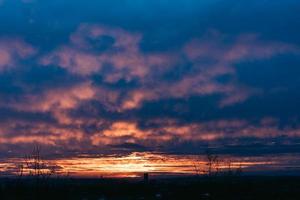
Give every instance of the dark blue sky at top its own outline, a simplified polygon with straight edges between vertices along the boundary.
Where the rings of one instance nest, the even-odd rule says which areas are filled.
[[[144,49],[168,48],[178,45],[189,38],[197,36],[207,30],[207,28],[215,28],[225,33],[234,35],[245,32],[257,32],[267,39],[278,39],[284,41],[288,41],[299,44],[299,4],[296,0],[278,1],[262,1],[240,2],[234,0],[224,1],[220,0],[204,1],[197,1],[193,0],[183,1],[170,1],[166,0],[160,1],[118,0],[114,1],[102,0],[93,0],[88,3],[80,0],[70,1],[61,1],[57,0],[49,1],[39,1],[35,0],[27,3],[17,0],[5,1],[1,7],[1,34],[22,34],[29,40],[35,41],[39,44],[44,44],[47,40],[63,42],[67,38],[67,34],[75,30],[78,24],[84,22],[93,22],[123,27],[132,30],[139,30],[146,34]],[[153,42],[159,42],[160,45],[150,43]]]
[[[101,73],[116,73],[108,67],[85,78],[80,74],[72,73],[55,62],[49,67],[42,66],[37,60],[64,45],[68,45],[70,36],[83,23],[120,28],[131,33],[138,33],[142,35],[139,47],[142,54],[158,54],[166,52],[181,52],[184,46],[195,38],[203,38],[211,29],[222,34],[221,46],[231,45],[242,34],[255,34],[264,45],[273,42],[292,46],[296,49],[300,49],[300,2],[296,0],[258,0],[248,1],[226,0],[163,0],[159,1],[149,0],[69,0],[40,0],[25,1],[17,0],[2,0],[0,4],[0,38],[4,40],[8,38],[20,38],[37,49],[37,53],[28,59],[24,60],[11,69],[0,71],[0,119],[3,123],[22,120],[25,124],[7,130],[6,137],[13,137],[12,135],[24,135],[24,129],[32,130],[32,123],[47,123],[54,127],[75,128],[73,124],[64,125],[60,124],[51,109],[46,111],[22,109],[18,106],[27,94],[38,96],[44,92],[63,87],[72,87],[78,83],[90,80],[95,87],[104,87],[111,91],[118,91],[122,97],[115,104],[121,103],[128,93],[136,89],[160,88],[160,83],[168,84],[175,83],[183,78],[201,72],[194,68],[195,63],[184,58],[184,62],[173,64],[175,69],[162,73],[153,71],[145,84],[142,79],[134,78],[128,82],[123,78],[115,82],[105,82]],[[108,124],[118,121],[137,122],[139,130],[153,130],[165,126],[164,122],[156,124],[152,122],[155,118],[161,120],[174,119],[177,126],[206,123],[221,120],[246,120],[249,127],[256,127],[255,132],[262,127],[261,122],[263,118],[272,118],[277,122],[271,126],[278,131],[300,131],[300,54],[286,51],[259,59],[241,59],[233,63],[235,74],[227,74],[215,77],[215,83],[230,84],[255,91],[245,99],[221,107],[219,103],[224,98],[224,94],[219,92],[202,95],[196,92],[181,96],[167,95],[163,98],[147,98],[140,106],[127,110],[113,110],[96,99],[80,102],[76,108],[67,111],[69,116],[75,119],[103,119],[108,123],[100,126],[91,123],[83,125],[81,130],[87,137],[110,126]],[[287,137],[280,135],[271,138],[251,137],[239,138],[234,141],[237,150],[231,148],[233,141],[226,138],[215,142],[220,146],[219,152],[254,154],[261,153],[300,153],[299,136],[295,135]],[[155,148],[146,142],[136,141],[137,144],[146,146],[150,149],[187,153],[196,152],[199,146],[210,147],[206,141],[182,141],[178,138]],[[100,41],[99,54],[114,44],[114,39],[108,36]],[[242,131],[230,127],[226,127],[221,131],[227,134]],[[16,148],[15,144],[5,144],[4,150]],[[77,145],[85,149],[86,141]],[[278,148],[269,144],[270,140],[276,143]],[[93,45],[97,46],[97,41],[92,41]]]

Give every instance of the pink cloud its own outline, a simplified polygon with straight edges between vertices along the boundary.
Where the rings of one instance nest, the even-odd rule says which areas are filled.
[[[272,56],[287,52],[292,53],[298,54],[300,53],[300,49],[293,45],[280,42],[276,42],[272,41],[268,42],[260,41],[258,37],[259,36],[249,34],[247,35],[242,35],[236,40],[236,44],[235,44],[224,54],[222,59],[223,59],[228,62],[233,62],[242,60],[263,59],[272,57]]]
[[[253,34],[243,34],[236,38],[233,43],[225,44],[224,40],[225,36],[215,31],[210,32],[201,39],[194,39],[185,45],[184,51],[187,56],[194,64],[194,65],[200,69],[202,74],[207,78],[206,83],[210,83],[210,85],[218,85],[211,80],[221,75],[235,75],[235,69],[234,65],[238,62],[249,60],[267,59],[282,53],[300,54],[300,49],[293,45],[285,43],[273,41],[261,41],[257,35]],[[236,82],[227,84],[219,85],[219,87],[215,87],[215,92],[222,93],[225,95],[224,99],[220,101],[220,106],[222,107],[244,101],[253,95],[261,93],[261,91],[255,88],[250,88]],[[208,65],[204,64],[203,61],[209,61]]]
[[[111,91],[101,86],[94,86],[97,91],[96,99],[104,105],[110,110],[121,111],[133,109],[140,107],[146,101],[153,101],[168,98],[187,98],[194,95],[201,96],[219,94],[224,97],[220,102],[220,106],[222,107],[245,101],[248,98],[261,92],[254,88],[250,88],[242,85],[237,81],[225,83],[221,83],[216,81],[219,76],[226,75],[235,76],[235,69],[234,64],[241,61],[255,59],[265,59],[283,53],[299,53],[299,49],[292,45],[273,41],[261,41],[257,35],[251,34],[244,34],[237,37],[230,43],[225,43],[226,37],[216,31],[210,31],[202,38],[196,38],[187,43],[184,47],[175,52],[145,53],[140,50],[139,45],[142,38],[142,34],[130,32],[122,29],[90,24],[82,24],[71,36],[68,44],[60,47],[41,58],[40,63],[46,66],[53,65],[57,65],[67,70],[72,73],[85,77],[95,74],[100,74],[104,82],[113,84],[121,80],[129,82],[133,80],[138,80],[140,85],[139,88],[135,88],[124,92],[121,88]],[[176,69],[176,66],[186,64],[186,62],[192,63],[194,74],[183,75],[180,79],[169,82],[162,79],[157,80],[157,77]],[[108,47],[100,51],[97,50],[94,43],[103,36],[107,36],[113,38],[114,42]],[[109,67],[109,72],[105,71],[101,71],[104,66]],[[187,60],[184,59],[182,55],[185,55]]]
[[[29,44],[19,39],[15,39],[4,38],[0,39],[0,71],[1,71],[14,67],[16,67],[16,65],[20,65],[18,61],[26,59],[32,56],[36,53],[37,50]]]
[[[224,139],[237,140],[251,137],[261,139],[274,138],[283,136],[293,138],[300,137],[300,133],[298,129],[291,129],[287,128],[284,130],[280,130],[277,124],[269,125],[266,126],[254,125],[244,120],[218,120],[205,122],[201,123],[181,124],[173,120],[167,120],[163,119],[152,123],[160,124],[157,128],[139,129],[135,122],[118,121],[111,124],[111,126],[104,130],[94,134],[90,137],[92,145],[99,146],[113,145],[127,143],[135,143],[155,148],[155,147],[167,145],[176,141],[177,143],[192,142],[207,142],[217,144],[219,143],[217,142]]]
[[[214,60],[220,63],[232,65],[235,62],[247,60],[258,59],[262,59],[269,58],[276,55],[283,53],[292,53],[299,54],[300,50],[299,48],[291,44],[281,42],[271,41],[264,41],[260,40],[258,36],[254,34],[243,34],[237,37],[233,42],[234,43],[226,44],[223,40],[224,36],[219,33],[208,33],[204,38],[200,39],[198,38],[193,40],[186,44],[184,48],[186,55],[192,60],[196,62],[202,59],[207,59]]]
[[[0,124],[0,145],[10,144],[27,145],[38,143],[43,145],[55,147],[55,149],[63,148],[68,144],[74,144],[67,149],[87,150],[85,149],[96,149],[100,147],[110,148],[112,146],[127,143],[138,144],[147,147],[158,149],[172,145],[189,142],[198,143],[198,142],[218,145],[220,141],[231,141],[234,143],[245,138],[270,139],[279,137],[292,138],[296,138],[300,137],[300,129],[287,127],[280,129],[276,119],[266,117],[262,119],[260,124],[254,124],[246,120],[231,119],[233,120],[224,119],[207,121],[208,122],[181,123],[174,119],[154,119],[148,122],[153,125],[147,128],[140,128],[136,121],[126,121],[124,120],[111,122],[101,118],[90,119],[80,118],[71,118],[72,122],[67,124],[59,123],[55,125],[45,122],[37,122],[33,123],[28,121],[20,120],[9,121]],[[87,134],[83,127],[88,124],[101,127]]]
[[[130,80],[135,77],[144,78],[154,67],[169,66],[174,62],[171,54],[145,54],[140,51],[139,46],[141,35],[135,33],[131,33],[119,28],[111,28],[103,26],[83,24],[79,27],[77,31],[70,36],[70,43],[66,46],[60,47],[56,50],[48,55],[44,56],[41,60],[41,64],[46,65],[57,64],[73,73],[79,74],[84,76],[97,73],[105,65],[110,64],[114,72],[110,74],[104,74],[104,80],[111,83],[116,82],[121,79]],[[103,36],[108,36],[113,38],[114,42],[110,48],[102,52],[97,52],[89,41],[101,38]]]
[[[28,94],[24,95],[22,101],[0,102],[0,105],[6,107],[15,109],[19,111],[32,112],[39,112],[44,113],[48,112],[52,113],[55,118],[61,123],[65,124],[69,124],[74,123],[68,115],[67,113],[68,111],[76,109],[82,102],[92,100],[95,96],[96,91],[89,81],[70,86],[50,89],[37,94]]]

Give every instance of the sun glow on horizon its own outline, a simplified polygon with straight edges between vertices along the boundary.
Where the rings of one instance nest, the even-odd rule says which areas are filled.
[[[70,158],[64,158],[52,160],[45,160],[45,163],[49,163],[53,166],[58,166],[58,170],[57,173],[62,175],[67,174],[73,177],[116,177],[120,178],[125,177],[129,178],[132,177],[138,177],[145,173],[149,173],[155,176],[158,175],[188,175],[203,174],[207,173],[208,164],[205,156],[193,155],[169,155],[160,153],[144,152],[134,152],[130,154],[121,156],[114,155],[106,156],[90,157],[86,155]],[[271,165],[277,163],[274,161],[268,161],[241,159],[220,159],[217,167],[220,172],[228,170],[228,169],[235,170],[239,168],[244,169],[255,167]],[[18,163],[25,162],[20,159],[14,159],[5,163],[0,166],[0,171],[7,171],[7,169],[11,168]]]

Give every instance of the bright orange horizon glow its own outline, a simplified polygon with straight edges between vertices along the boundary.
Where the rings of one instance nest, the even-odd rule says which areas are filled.
[[[184,175],[205,174],[207,169],[207,162],[205,156],[191,155],[170,155],[146,152],[134,152],[128,155],[122,156],[113,155],[109,156],[89,157],[81,154],[80,157],[56,159],[57,160],[45,160],[46,163],[59,166],[58,174],[63,175],[69,174],[67,175],[74,177],[87,177],[91,178],[110,177],[122,178],[127,177],[140,177],[144,173],[149,173],[153,176],[160,175]],[[219,171],[224,171],[228,170],[229,166],[228,160],[230,160],[230,168],[233,170],[239,168],[243,169],[251,167],[255,167],[271,165],[275,163],[275,161],[271,161],[267,162],[263,161],[253,161],[245,159],[241,160],[235,159],[223,159],[221,157],[218,165]],[[13,167],[17,163],[22,163],[22,159],[15,159],[0,165],[0,172]]]

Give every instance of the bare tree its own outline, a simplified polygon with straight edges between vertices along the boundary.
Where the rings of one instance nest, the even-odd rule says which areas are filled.
[[[239,163],[239,164],[235,171],[235,175],[238,176],[242,175],[243,171],[243,168],[241,163]]]
[[[233,166],[232,165],[232,161],[233,160],[229,159],[226,161],[227,167],[227,169],[225,173],[223,174],[229,175],[229,176],[233,174],[232,168]]]
[[[25,155],[24,160],[24,161],[16,167],[18,168],[17,175],[20,179],[24,176],[26,176],[37,179],[46,178],[48,178],[56,174],[57,174],[57,166],[43,160],[41,156],[41,148],[39,145],[35,145],[31,153],[27,155]]]
[[[194,162],[194,169],[195,173],[197,176],[201,175],[201,168],[199,164],[198,165],[198,161]]]
[[[207,151],[206,154],[207,163],[206,166],[207,164],[207,169],[206,174],[209,176],[216,175],[219,171],[219,166],[220,162],[219,160],[219,156],[217,155],[212,154],[210,151]]]
[[[210,177],[215,176],[221,175],[226,176],[240,176],[242,172],[242,165],[240,162],[239,164],[234,161],[230,158],[223,158],[218,155],[212,153],[211,151],[207,150],[205,155],[206,161],[205,166],[202,166],[201,162],[197,160],[197,161],[194,162],[193,166],[195,174],[195,175],[200,176],[198,175],[204,174]]]
[[[24,173],[24,165],[22,164],[18,164],[17,167],[17,173],[16,171],[18,179],[21,179],[23,177]]]

